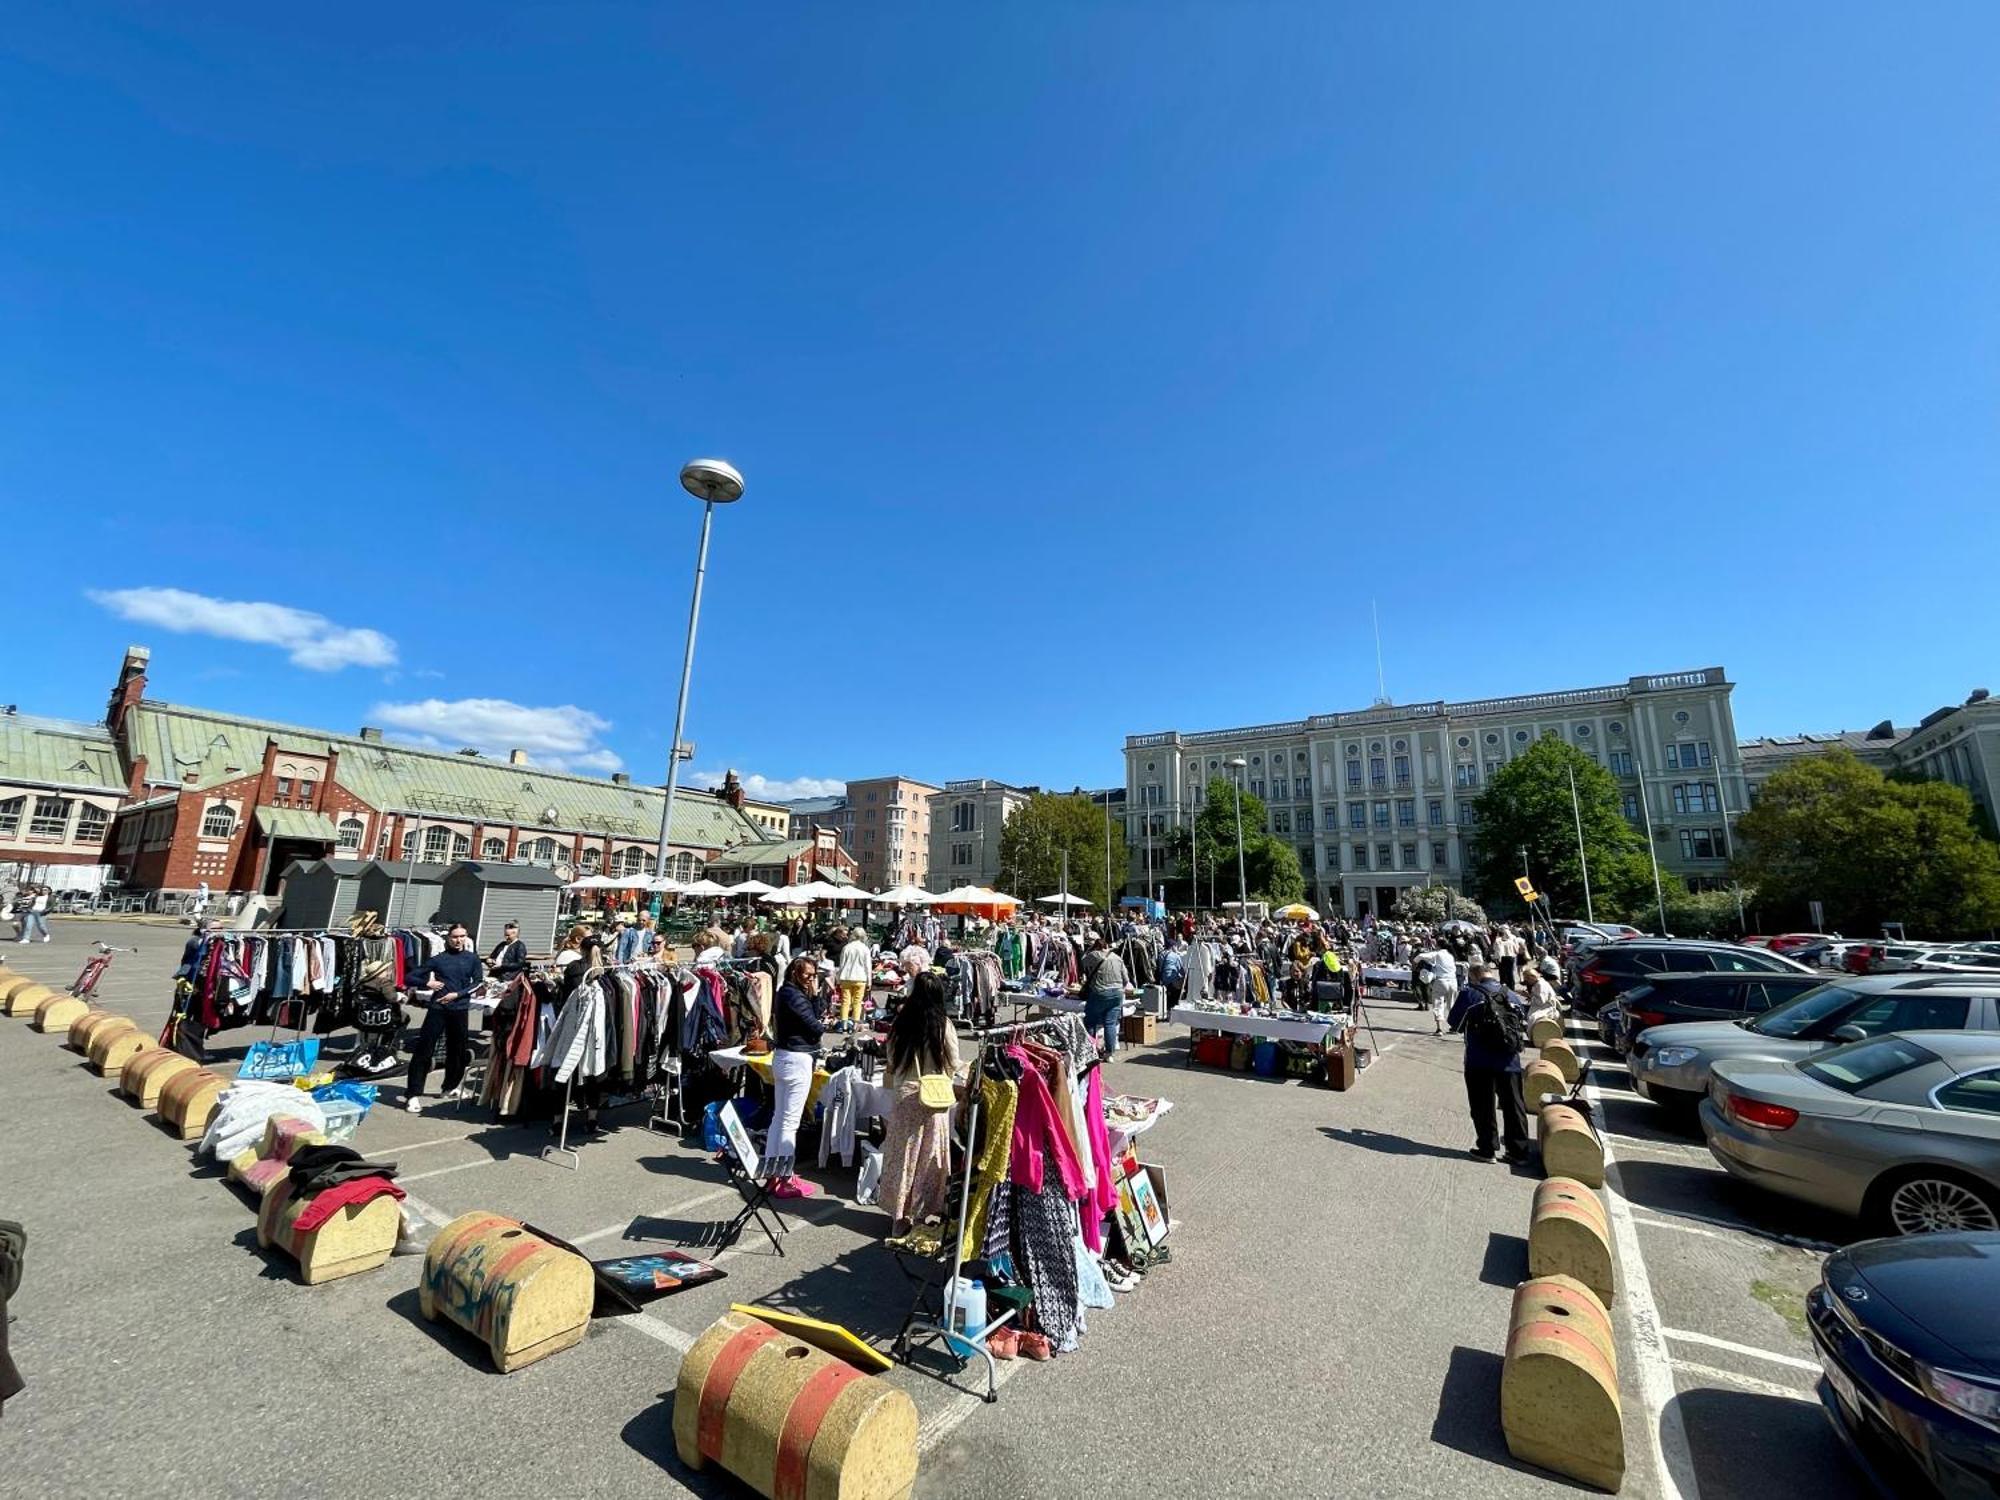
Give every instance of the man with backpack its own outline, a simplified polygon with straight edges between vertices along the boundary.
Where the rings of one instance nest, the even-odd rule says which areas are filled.
[[[1468,983],[1459,993],[1447,1022],[1452,1030],[1465,1033],[1464,1075],[1467,1098],[1476,1138],[1469,1154],[1487,1162],[1495,1159],[1495,1103],[1499,1106],[1501,1159],[1511,1165],[1525,1159],[1528,1144],[1524,1108],[1519,1086],[1520,1054],[1526,1037],[1526,1008],[1522,999],[1502,986],[1483,961],[1470,965]]]

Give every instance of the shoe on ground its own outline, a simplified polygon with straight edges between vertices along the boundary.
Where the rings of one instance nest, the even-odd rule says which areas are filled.
[[[1511,1166],[1521,1165],[1527,1163],[1529,1159],[1529,1153],[1524,1151],[1503,1154],[1500,1159],[1505,1164]]]
[[[1016,1331],[1009,1328],[1002,1328],[989,1335],[986,1342],[987,1349],[997,1360],[1012,1360],[1018,1356],[1020,1337]]]
[[[1052,1347],[1046,1335],[1038,1332],[1025,1332],[1019,1335],[1019,1352],[1022,1357],[1034,1361],[1048,1361],[1052,1356]]]
[[[796,1177],[782,1179],[771,1188],[772,1198],[797,1199],[807,1199],[817,1195],[818,1189],[811,1184]]]
[[[1475,1159],[1489,1162],[1497,1160],[1497,1155],[1495,1151],[1490,1149],[1483,1149],[1476,1146],[1468,1149],[1468,1155]]]
[[[411,1114],[421,1114],[426,1106],[426,1101],[422,1095],[411,1095],[405,1102],[404,1109]]]

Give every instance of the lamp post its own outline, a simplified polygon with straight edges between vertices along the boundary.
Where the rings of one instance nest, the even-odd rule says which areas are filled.
[[[742,475],[730,464],[718,459],[698,459],[687,463],[679,473],[680,484],[687,492],[704,503],[703,516],[674,725],[669,750],[669,761],[656,859],[656,875],[666,876],[669,857],[671,814],[675,798],[685,718],[713,514],[716,505],[736,502],[744,491]]]
[[[1235,818],[1238,849],[1239,897],[1239,919],[1247,923],[1247,882],[1245,871],[1244,838],[1242,822],[1242,785],[1247,763],[1243,757],[1237,756],[1229,759],[1226,763],[1235,774]]]
[[[1568,769],[1569,785],[1571,791],[1573,811],[1583,889],[1586,905],[1586,920],[1594,924],[1594,912],[1587,860],[1583,840],[1580,816],[1580,804],[1575,784],[1574,767]]]

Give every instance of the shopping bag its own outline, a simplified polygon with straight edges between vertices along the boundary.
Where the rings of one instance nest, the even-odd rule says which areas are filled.
[[[239,1080],[291,1080],[301,1074],[311,1072],[319,1054],[320,1038],[312,1037],[282,1043],[256,1042],[249,1048],[236,1075]]]

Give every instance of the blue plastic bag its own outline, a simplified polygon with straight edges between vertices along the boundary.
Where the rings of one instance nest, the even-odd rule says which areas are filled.
[[[312,1071],[319,1055],[320,1037],[309,1037],[282,1043],[256,1042],[248,1050],[236,1076],[242,1080],[277,1080],[288,1081]]]
[[[720,1120],[720,1114],[724,1101],[716,1101],[706,1105],[702,1113],[701,1126],[702,1143],[705,1150],[720,1152],[727,1148],[727,1138]]]
[[[338,1100],[357,1104],[364,1112],[371,1108],[377,1097],[377,1084],[355,1081],[338,1081],[311,1091],[314,1099],[322,1103]]]

